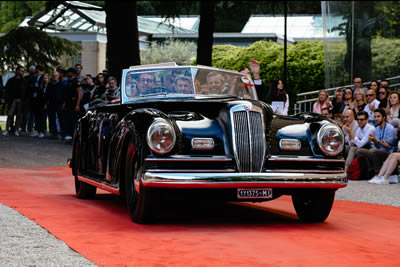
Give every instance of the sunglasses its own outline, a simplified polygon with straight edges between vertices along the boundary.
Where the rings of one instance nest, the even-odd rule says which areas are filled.
[[[352,92],[348,91],[346,91],[345,94],[352,94]]]
[[[141,78],[143,79],[139,79],[139,82],[146,83],[144,82],[148,83],[152,83],[155,81],[153,79],[149,79]]]
[[[369,94],[365,95],[368,97],[375,96],[373,94]]]
[[[386,94],[386,92],[378,92],[382,95]]]

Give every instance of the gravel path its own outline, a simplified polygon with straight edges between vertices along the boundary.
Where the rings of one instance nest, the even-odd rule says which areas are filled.
[[[0,266],[96,266],[78,253],[74,251],[63,242],[52,235],[48,231],[14,210],[5,206],[0,203]],[[32,167],[55,166],[65,166],[67,158],[71,156],[71,145],[67,145],[60,141],[35,138],[24,135],[19,137],[11,136],[4,137],[0,135],[0,166],[5,167]],[[400,184],[392,185],[373,185],[366,182],[368,181],[350,181],[346,188],[338,190],[336,194],[336,199],[357,201],[388,205],[400,207]]]
[[[19,212],[0,204],[0,266],[96,266],[86,258],[74,251],[63,242],[52,235],[48,231],[19,213]]]

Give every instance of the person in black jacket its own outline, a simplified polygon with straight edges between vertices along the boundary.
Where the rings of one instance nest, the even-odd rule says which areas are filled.
[[[69,79],[65,92],[64,102],[62,106],[64,126],[63,127],[64,134],[64,138],[67,143],[72,143],[72,138],[76,123],[78,121],[81,109],[81,105],[80,104],[82,96],[82,87],[79,81],[76,76],[78,74],[74,68],[69,68],[67,71],[67,75]]]
[[[35,115],[35,127],[38,134],[38,137],[41,138],[45,137],[46,129],[47,128],[46,121],[46,113],[45,106],[46,102],[45,95],[49,82],[49,78],[47,74],[43,74],[39,82],[39,86],[34,88],[32,99],[32,109]]]
[[[19,129],[20,129],[22,125],[23,115],[23,99],[27,88],[27,84],[23,76],[25,70],[23,66],[18,66],[15,72],[15,76],[9,79],[6,85],[6,100],[8,104],[8,112],[6,126],[6,130],[2,134],[5,136],[9,134],[9,132],[12,128],[14,117],[16,114],[15,131],[15,135],[18,136],[20,135]]]
[[[59,72],[55,71],[52,75],[45,94],[46,103],[45,107],[47,111],[49,122],[49,130],[51,134],[50,138],[61,138],[62,134],[62,124],[63,126],[61,108],[65,98],[64,94],[65,86],[58,76],[60,76]]]
[[[0,76],[0,103],[2,106],[0,113],[1,115],[4,114],[5,108],[4,91],[3,78],[1,74]],[[0,129],[1,131],[1,126]]]

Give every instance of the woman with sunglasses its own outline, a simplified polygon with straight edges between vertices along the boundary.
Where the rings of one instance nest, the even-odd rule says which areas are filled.
[[[384,111],[388,112],[390,107],[388,99],[389,95],[389,89],[385,87],[381,86],[378,91],[377,96],[377,100],[380,101],[379,108],[383,108],[387,110]]]
[[[344,108],[342,113],[344,114],[345,111],[349,109],[354,109],[353,94],[352,88],[348,87],[344,89],[344,98],[343,102],[344,104]]]

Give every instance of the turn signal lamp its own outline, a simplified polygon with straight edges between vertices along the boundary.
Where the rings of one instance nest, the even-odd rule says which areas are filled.
[[[294,139],[281,139],[279,143],[279,146],[281,150],[286,151],[300,151],[301,149],[301,144],[300,140]]]
[[[193,138],[191,141],[192,149],[197,150],[212,150],[214,147],[214,140],[211,138]]]

